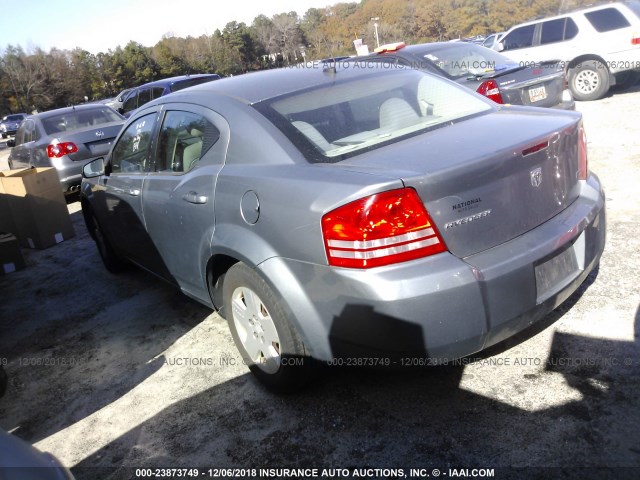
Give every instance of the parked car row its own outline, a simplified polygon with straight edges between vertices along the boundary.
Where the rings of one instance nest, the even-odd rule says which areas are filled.
[[[64,193],[74,193],[79,189],[82,169],[85,164],[95,158],[107,154],[111,147],[124,122],[124,117],[107,104],[93,103],[43,112],[28,116],[24,114],[8,115],[8,121],[2,124],[8,133],[15,134],[15,139],[8,141],[8,146],[13,147],[8,160],[10,168],[22,168],[54,166],[57,170]],[[123,104],[119,111],[127,115],[151,100],[191,86],[219,79],[220,75],[210,74],[174,77],[153,82],[122,92],[115,101],[122,97]]]

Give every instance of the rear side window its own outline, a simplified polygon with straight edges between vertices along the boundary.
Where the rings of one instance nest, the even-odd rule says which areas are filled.
[[[220,133],[218,129],[202,116],[191,112],[179,111],[168,111],[161,128],[156,166],[156,171],[167,172],[177,172],[181,173],[190,171],[202,157],[220,137]]]
[[[535,25],[527,25],[514,30],[505,37],[503,41],[505,51],[508,50],[531,47],[533,43],[533,38],[535,29]]]
[[[138,106],[141,106],[148,102],[152,100],[151,93],[151,88],[140,89],[138,96]]]
[[[577,35],[578,29],[574,21],[570,18],[562,18],[544,22],[542,23],[541,40],[540,44],[548,44],[572,39]]]
[[[165,89],[164,87],[153,87],[152,90],[152,98],[155,99],[159,98],[164,95],[163,94]]]
[[[137,108],[138,96],[137,91],[133,91],[132,93],[127,99],[124,103],[122,109],[124,113],[127,113],[136,109]]]
[[[585,13],[585,16],[595,29],[599,32],[606,32],[628,27],[630,26],[630,24],[621,12],[614,8],[606,8],[601,10]]]
[[[208,82],[221,78],[217,75],[210,75],[212,76],[198,77],[185,80],[179,81],[170,86],[171,92],[175,92],[189,87]]]

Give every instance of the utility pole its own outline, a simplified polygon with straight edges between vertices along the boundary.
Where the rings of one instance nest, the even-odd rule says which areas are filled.
[[[380,47],[378,32],[378,21],[380,20],[379,17],[371,17],[371,21],[374,21],[374,28],[375,32],[376,46],[379,47]]]

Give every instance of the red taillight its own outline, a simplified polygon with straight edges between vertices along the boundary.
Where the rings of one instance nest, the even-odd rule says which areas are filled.
[[[417,193],[411,188],[403,188],[372,195],[342,206],[323,216],[322,227],[326,251],[329,265],[354,268],[369,268],[403,262],[447,251],[445,245]]]
[[[549,143],[550,142],[546,141],[541,143],[525,149],[522,151],[522,155],[525,156],[535,153],[548,147]]]
[[[59,158],[65,155],[77,152],[78,150],[77,146],[72,142],[60,142],[62,143],[51,144],[47,146],[47,154],[49,158]]]
[[[497,84],[495,80],[491,79],[484,82],[477,88],[477,92],[489,98],[497,103],[503,104],[504,102]]]
[[[631,43],[633,45],[640,45],[640,36],[634,36],[633,38],[632,36]]]
[[[584,127],[581,126],[578,133],[578,180],[586,180],[588,172],[587,145],[586,133],[585,132]]]

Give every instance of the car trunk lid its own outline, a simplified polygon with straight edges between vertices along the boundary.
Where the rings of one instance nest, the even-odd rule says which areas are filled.
[[[536,227],[559,213],[577,198],[579,191],[578,179],[579,163],[578,145],[581,121],[580,114],[572,112],[553,113],[529,111],[521,107],[512,107],[498,112],[478,117],[423,134],[339,163],[339,167],[374,173],[400,176],[405,185],[414,188],[419,194],[451,253],[459,257],[466,257],[508,241]]]
[[[78,147],[78,151],[67,156],[74,161],[79,161],[108,154],[114,140],[120,131],[123,122],[116,122],[91,127],[80,130],[76,130],[58,137],[58,143],[67,142],[72,142]]]
[[[509,70],[498,72],[491,76],[498,84],[504,103],[543,107],[551,107],[561,103],[565,86],[565,75],[560,62],[550,62],[524,68],[518,68],[513,71]]]

